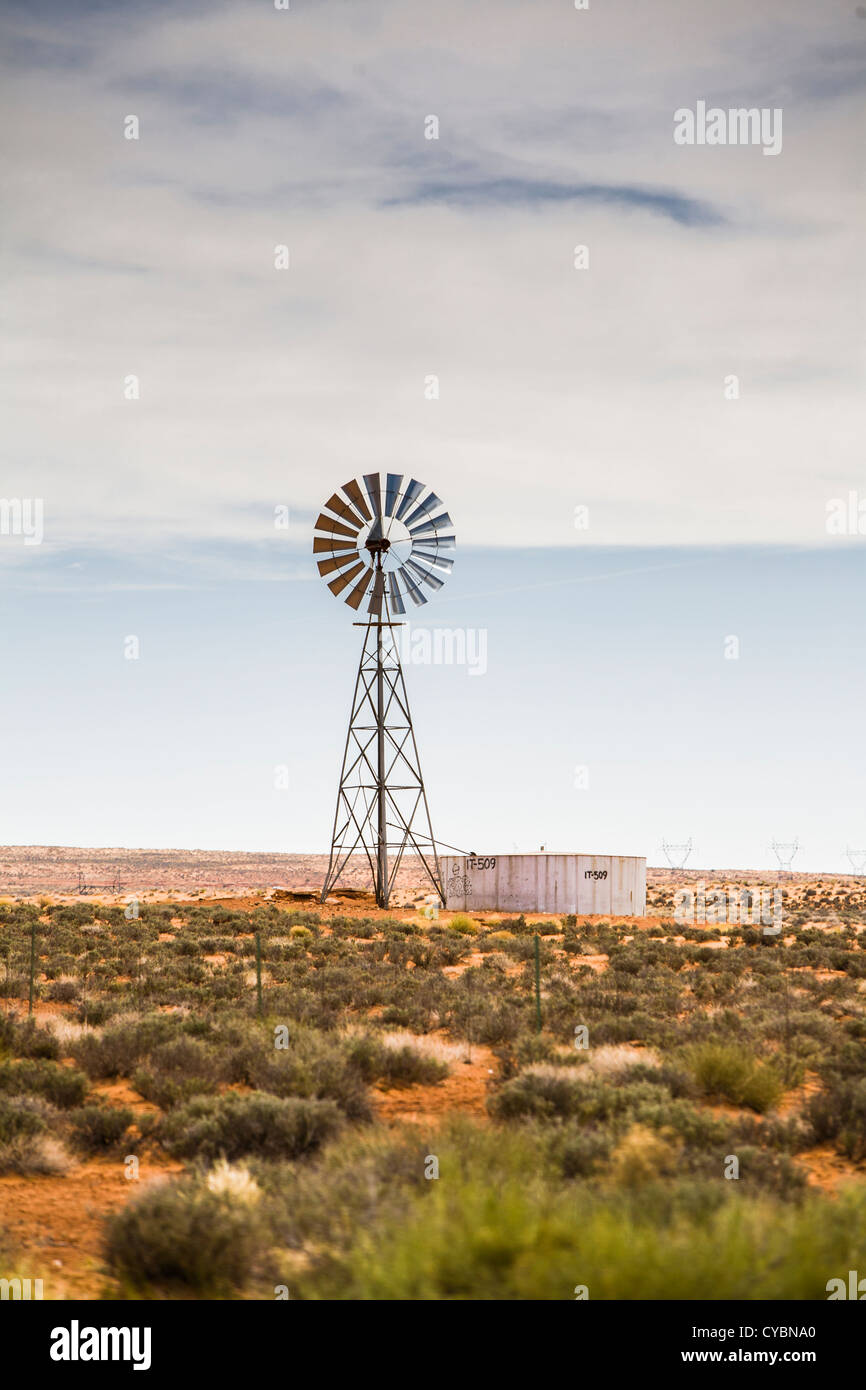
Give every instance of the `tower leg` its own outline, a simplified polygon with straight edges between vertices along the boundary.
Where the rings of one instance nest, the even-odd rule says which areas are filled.
[[[388,871],[387,811],[385,752],[385,721],[382,628],[381,622],[377,626],[377,666],[376,677],[377,699],[377,795],[378,827],[377,881],[376,892],[377,905],[381,908],[387,908],[389,895]]]

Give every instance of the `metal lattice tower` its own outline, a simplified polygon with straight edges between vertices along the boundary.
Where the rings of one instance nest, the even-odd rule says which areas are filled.
[[[857,850],[850,848],[846,848],[846,856],[851,864],[854,875],[861,875],[866,874],[866,850]]]
[[[799,850],[799,842],[796,837],[793,842],[779,842],[775,840],[772,843],[772,848],[778,859],[780,871],[791,872],[793,859]]]
[[[88,883],[80,867],[78,873],[78,882],[77,891],[78,895],[83,896],[99,892],[121,893],[121,886],[117,873],[109,883]]]
[[[662,849],[668,860],[669,866],[673,869],[682,869],[691,853],[693,848],[691,836],[687,842],[676,844],[663,840]]]
[[[377,906],[387,907],[405,851],[418,855],[440,900],[444,903],[443,885],[400,658],[392,614],[405,614],[404,592],[417,607],[427,601],[422,585],[434,590],[441,587],[454,562],[439,552],[455,545],[451,521],[440,500],[418,481],[389,473],[383,498],[379,473],[348,483],[328,500],[315,525],[314,553],[327,553],[318,566],[336,596],[349,589],[344,601],[357,611],[363,598],[368,600],[363,645],[356,681],[338,791],[328,870],[320,897],[323,902],[355,854],[365,855],[372,874]]]

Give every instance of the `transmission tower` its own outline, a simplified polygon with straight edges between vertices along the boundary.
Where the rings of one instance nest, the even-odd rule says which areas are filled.
[[[772,843],[772,848],[778,859],[780,871],[791,873],[793,859],[799,850],[799,842],[796,837],[793,842],[779,842],[775,840]]]
[[[683,869],[693,847],[691,836],[687,842],[675,844],[663,839],[662,848],[664,853],[668,860],[669,866],[673,869]]]

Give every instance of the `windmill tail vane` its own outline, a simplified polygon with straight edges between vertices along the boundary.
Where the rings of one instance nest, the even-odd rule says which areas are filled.
[[[357,612],[366,599],[365,630],[346,739],[331,840],[329,865],[320,896],[323,902],[357,855],[365,857],[372,876],[377,905],[387,908],[405,852],[415,853],[442,902],[444,892],[409,704],[394,630],[406,610],[406,597],[417,608],[444,585],[454,562],[446,553],[456,546],[452,522],[439,497],[418,480],[399,474],[373,474],[349,481],[330,496],[314,524],[313,550],[319,571],[333,594]]]

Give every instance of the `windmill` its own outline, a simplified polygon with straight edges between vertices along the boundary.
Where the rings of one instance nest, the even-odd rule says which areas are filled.
[[[383,490],[379,472],[346,483],[328,499],[314,525],[313,550],[329,589],[357,613],[364,602],[367,620],[354,624],[365,629],[342,765],[327,873],[320,897],[323,902],[356,852],[366,854],[373,879],[377,906],[386,908],[405,850],[417,853],[440,899],[444,902],[443,886],[400,659],[393,616],[404,616],[406,596],[415,607],[426,603],[429,592],[440,590],[454,563],[444,552],[456,546],[452,522],[440,499],[416,479],[388,472]]]

